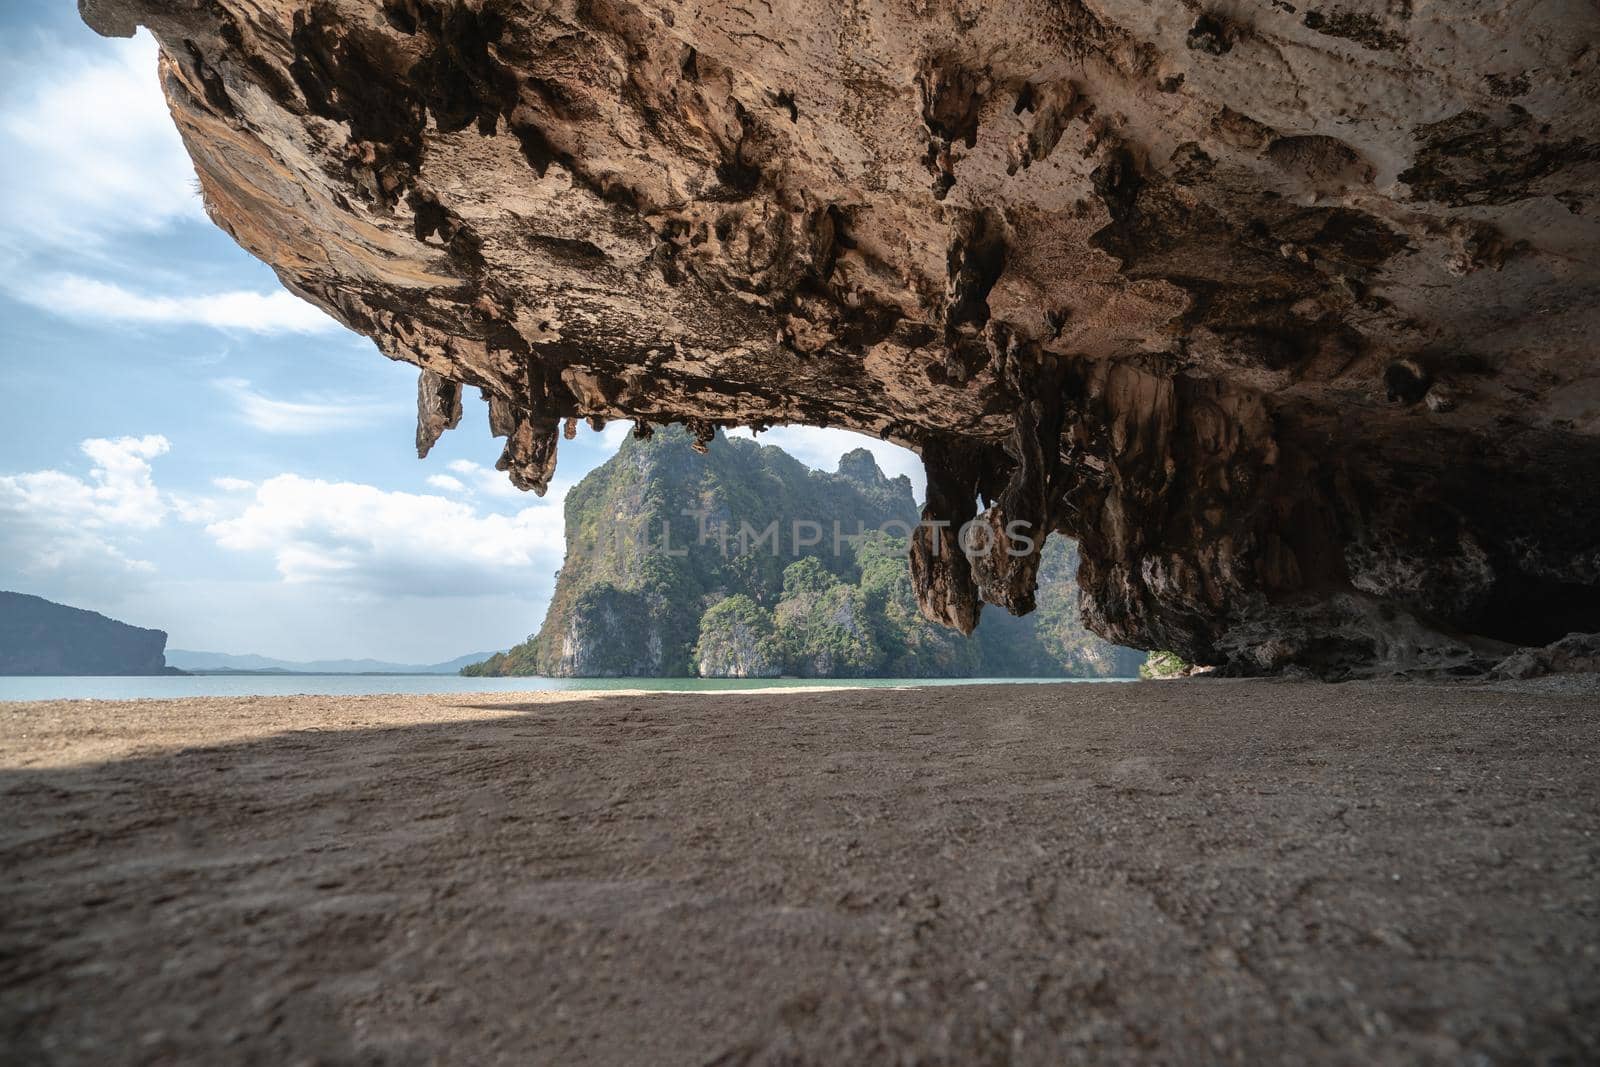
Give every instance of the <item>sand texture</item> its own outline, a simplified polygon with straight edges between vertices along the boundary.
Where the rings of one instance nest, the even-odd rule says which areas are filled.
[[[8,1063],[806,1063],[1593,1062],[1600,1054],[1600,706],[1592,691],[1194,681],[1116,686],[1026,686],[770,693],[212,699],[0,705],[0,1057]]]

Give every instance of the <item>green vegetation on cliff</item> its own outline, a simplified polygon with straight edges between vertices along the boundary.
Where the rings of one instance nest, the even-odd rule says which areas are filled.
[[[709,608],[701,618],[694,658],[702,675],[714,677],[764,678],[781,676],[784,658],[776,635],[772,613],[741,592],[729,597]]]
[[[1160,680],[1178,678],[1187,676],[1193,668],[1190,664],[1174,653],[1163,651],[1152,651],[1139,667],[1138,674],[1141,679],[1150,680]]]
[[[565,503],[567,554],[544,625],[526,642],[461,672],[470,675],[806,677],[1104,676],[1133,674],[1143,655],[1110,645],[1083,629],[1076,612],[1074,545],[1052,538],[1041,566],[1040,611],[1022,620],[991,609],[970,639],[922,618],[912,591],[905,544],[919,513],[907,478],[887,479],[864,448],[847,453],[834,473],[813,471],[775,447],[718,435],[704,456],[694,452],[688,434],[669,427],[646,439],[628,438],[618,453],[574,487]]]

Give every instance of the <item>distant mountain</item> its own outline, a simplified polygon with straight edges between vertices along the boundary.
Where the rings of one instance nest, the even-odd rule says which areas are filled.
[[[70,607],[27,594],[0,591],[0,675],[152,675],[184,673],[165,664],[164,650],[168,635],[163,631],[132,626],[91,611]]]
[[[776,447],[717,435],[702,456],[682,428],[666,427],[644,440],[628,438],[616,455],[581,480],[564,502],[567,553],[543,627],[526,642],[461,672],[468,675],[805,677],[1040,677],[1133,675],[1144,656],[1109,644],[1081,627],[1076,606],[1076,546],[1058,537],[1050,540],[1040,572],[1039,612],[1021,619],[990,608],[970,638],[924,620],[912,594],[904,537],[920,516],[908,478],[887,478],[864,448],[843,455],[836,472],[814,471]],[[834,522],[846,539],[835,544]],[[854,540],[859,528],[876,533]]]
[[[233,654],[173,649],[166,652],[166,658],[172,665],[191,672],[283,673],[306,674],[456,674],[464,667],[484,660],[494,654],[486,652],[474,653],[443,662],[423,665],[397,663],[368,659],[348,659],[313,661],[290,661],[250,654]]]

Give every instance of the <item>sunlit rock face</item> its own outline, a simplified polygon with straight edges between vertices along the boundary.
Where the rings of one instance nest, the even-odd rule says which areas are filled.
[[[676,0],[80,0],[85,19],[106,34],[148,26],[162,43],[165,87],[215,221],[305,297],[421,370],[419,449],[454,422],[461,385],[484,390],[512,481],[541,492],[553,469],[563,419],[683,422],[708,439],[716,426],[799,422],[875,433],[921,452],[929,468],[929,519],[1061,531],[1081,541],[1083,610],[1104,637],[1250,673],[1300,665],[1331,677],[1404,668],[1467,672],[1525,646],[1600,627],[1600,17],[1590,4],[1370,2],[1203,7],[1129,0]],[[970,629],[984,600],[1021,612],[1032,606],[1033,559],[968,559],[945,539],[922,536],[913,563],[928,615]]]

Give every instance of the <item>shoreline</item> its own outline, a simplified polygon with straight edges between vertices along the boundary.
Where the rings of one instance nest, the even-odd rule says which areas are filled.
[[[925,688],[1015,685],[1099,684],[1138,681],[1130,677],[906,678],[766,679],[700,678],[551,678],[536,676],[485,678],[444,675],[259,675],[121,676],[0,676],[0,705],[58,700],[164,700],[312,696],[457,696],[475,693],[494,695],[523,692],[639,692],[662,693],[801,691],[820,688],[887,689],[915,686]],[[394,679],[409,679],[413,684],[404,687],[394,686]]]

